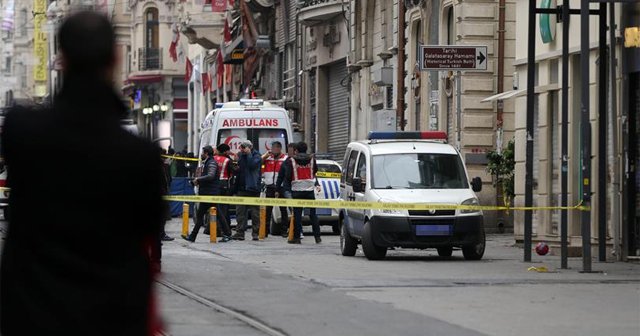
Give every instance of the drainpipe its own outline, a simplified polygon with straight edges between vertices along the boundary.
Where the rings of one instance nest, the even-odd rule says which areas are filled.
[[[497,93],[502,93],[504,90],[504,71],[505,49],[505,14],[506,0],[499,0],[499,15],[498,38],[498,54]],[[501,131],[503,127],[503,101],[498,99],[497,108],[497,125],[498,131]]]
[[[400,0],[398,3],[398,47],[397,51],[398,63],[397,86],[397,98],[396,117],[399,130],[404,131],[405,127],[404,93],[405,89],[404,84],[404,75],[405,69],[404,65],[405,61],[405,12],[404,0]]]

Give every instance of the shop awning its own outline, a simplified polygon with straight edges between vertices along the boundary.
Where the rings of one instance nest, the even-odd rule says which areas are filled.
[[[506,100],[512,98],[518,97],[523,95],[526,93],[526,89],[522,89],[518,90],[512,90],[500,93],[486,98],[481,101],[482,102],[488,102],[502,100]]]
[[[132,76],[129,76],[126,82],[126,83],[145,84],[153,83],[157,83],[162,81],[163,77],[162,75],[136,75]]]

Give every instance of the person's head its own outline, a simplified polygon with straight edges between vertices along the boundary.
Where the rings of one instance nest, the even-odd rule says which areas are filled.
[[[273,154],[277,155],[281,154],[282,150],[282,146],[281,142],[277,141],[273,141],[271,145],[272,145],[271,148],[272,148],[271,151]]]
[[[115,40],[115,32],[110,22],[106,16],[94,12],[84,11],[69,16],[62,24],[58,33],[58,38],[63,67],[65,75],[74,75],[93,76],[110,82],[113,77],[113,73],[116,63]]]
[[[222,155],[228,155],[230,150],[230,146],[226,144],[223,143],[219,145],[218,144],[217,149],[218,153]]]
[[[295,155],[295,148],[296,144],[294,143],[289,143],[287,146],[287,155],[291,156]]]
[[[253,148],[253,144],[248,140],[244,140],[240,145],[241,152],[247,154],[251,153]]]
[[[304,142],[300,142],[296,144],[295,149],[296,153],[300,153],[302,154],[307,152],[308,148],[307,144]]]
[[[176,154],[175,149],[174,149],[170,147],[169,146],[168,154],[172,156]]]
[[[214,153],[212,146],[207,145],[202,148],[202,152],[201,157],[202,160],[213,157]]]

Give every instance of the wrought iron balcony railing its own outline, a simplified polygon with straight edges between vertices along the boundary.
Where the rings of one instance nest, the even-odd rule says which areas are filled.
[[[151,70],[158,70],[162,69],[162,48],[138,48],[138,68],[140,71]]]

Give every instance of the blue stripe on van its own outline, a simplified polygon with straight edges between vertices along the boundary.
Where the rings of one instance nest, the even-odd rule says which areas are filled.
[[[325,180],[320,181],[322,182],[322,188],[324,192],[324,198],[327,199],[328,199],[327,185]]]
[[[327,181],[327,186],[328,184],[331,196],[331,199],[334,199],[334,192],[333,187],[331,181]]]
[[[336,198],[340,198],[340,189],[338,180],[336,180],[334,181],[334,185],[336,192]]]

